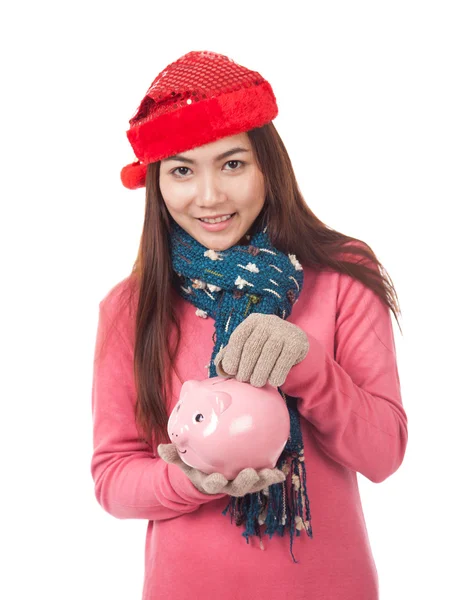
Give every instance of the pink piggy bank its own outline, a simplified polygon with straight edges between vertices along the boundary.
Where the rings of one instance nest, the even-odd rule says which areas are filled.
[[[286,403],[275,387],[268,384],[260,388],[226,377],[219,376],[202,380],[188,380],[182,386],[179,399],[169,418],[168,425],[168,434],[170,439],[176,446],[183,462],[208,474],[216,472],[222,473],[228,480],[234,479],[239,472],[245,468],[251,467],[257,470],[264,468],[274,468],[288,440],[290,432],[290,419]]]

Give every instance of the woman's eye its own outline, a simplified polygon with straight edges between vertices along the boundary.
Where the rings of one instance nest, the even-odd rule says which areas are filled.
[[[242,161],[236,160],[233,160],[229,161],[225,164],[235,163],[239,163],[244,164]],[[229,170],[237,170],[233,168],[231,169]]]
[[[191,170],[187,167],[182,166],[174,169],[174,170],[170,173],[179,178],[182,178],[186,176],[188,171]],[[240,163],[240,165],[246,164],[242,161],[238,160],[231,160],[226,162],[225,165],[229,165],[231,164],[235,165],[236,163]],[[238,167],[237,167],[233,167],[227,170],[234,171],[238,169]]]
[[[176,167],[178,168],[174,169],[171,173],[175,175],[176,175],[176,171],[183,170],[189,170],[189,168],[187,167]],[[183,175],[185,174],[181,172],[181,175]]]

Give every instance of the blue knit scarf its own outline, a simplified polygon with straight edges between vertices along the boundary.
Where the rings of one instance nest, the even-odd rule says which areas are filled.
[[[205,318],[209,316],[215,320],[214,346],[208,370],[208,377],[217,377],[214,359],[220,349],[228,344],[230,336],[236,327],[252,312],[276,315],[285,320],[291,313],[292,307],[299,297],[303,284],[303,269],[293,254],[286,255],[272,246],[267,232],[268,226],[247,238],[250,245],[236,245],[225,251],[209,250],[173,221],[170,234],[170,246],[173,269],[177,277],[175,284],[178,292],[183,298],[197,307],[196,315]],[[260,492],[232,498],[222,514],[226,515],[230,507],[231,523],[235,517],[236,525],[246,524],[243,534],[249,544],[249,536],[258,536],[263,550],[260,525],[266,524],[263,533],[271,538],[276,533],[282,537],[288,527],[290,534],[290,550],[293,561],[297,563],[292,551],[294,533],[299,537],[303,529],[312,538],[311,517],[306,485],[306,473],[303,443],[296,398],[288,396],[278,388],[288,407],[290,418],[290,436],[276,466],[286,474],[286,481],[268,486],[268,494]]]

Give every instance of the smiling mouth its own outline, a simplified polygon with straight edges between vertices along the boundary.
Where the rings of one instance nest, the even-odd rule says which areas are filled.
[[[233,213],[228,213],[227,217],[232,217],[237,213],[235,212]],[[207,222],[202,219],[203,218],[199,218],[197,219],[203,222]],[[220,217],[214,217],[216,218],[210,217],[210,219],[214,219],[213,220],[217,218],[222,218]],[[229,220],[231,219],[227,219],[225,220]],[[221,220],[220,222],[222,222]],[[211,224],[210,222],[209,224]],[[216,224],[215,222],[214,224]]]

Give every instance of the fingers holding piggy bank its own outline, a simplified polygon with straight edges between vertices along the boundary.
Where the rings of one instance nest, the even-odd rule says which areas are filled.
[[[198,490],[206,494],[218,494],[222,493],[237,497],[241,497],[249,493],[254,493],[262,490],[273,484],[281,482],[285,480],[285,475],[281,470],[275,469],[263,469],[259,471],[249,468],[243,469],[232,481],[228,481],[221,473],[217,473],[207,474],[184,463],[180,457],[175,444],[160,444],[158,447],[158,452],[161,458],[166,462],[177,465],[187,476]]]
[[[240,382],[233,378],[215,377],[201,381],[191,380],[183,384],[179,400],[171,414],[168,423],[168,434],[182,462],[189,466],[209,475],[221,474],[227,481],[232,481],[247,468],[259,471],[264,469],[273,470],[289,438],[290,428],[289,412],[284,400],[275,388],[269,385],[259,388],[255,388],[247,383]],[[258,483],[255,477],[267,477],[268,472],[258,473],[246,472],[244,476],[253,479],[252,484]],[[276,481],[267,482],[259,490],[270,485],[284,480],[284,474],[280,471],[276,474]],[[221,479],[221,483],[227,484]]]

